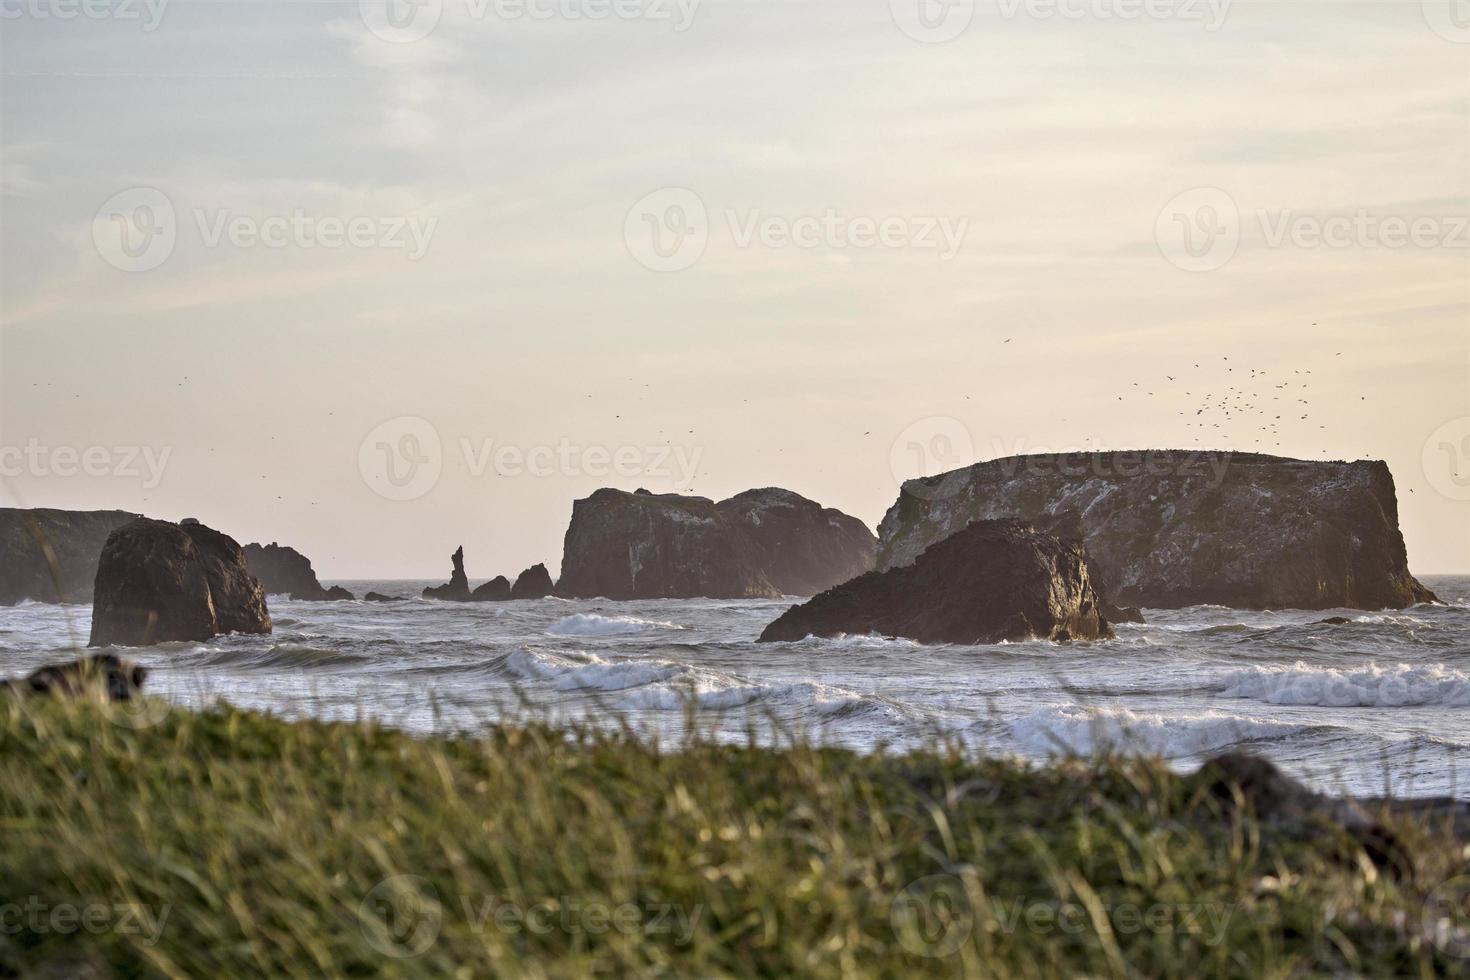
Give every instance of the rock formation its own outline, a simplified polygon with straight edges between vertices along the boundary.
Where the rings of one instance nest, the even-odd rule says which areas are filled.
[[[197,522],[180,524],[139,518],[113,531],[102,550],[96,578],[89,645],[147,645],[176,640],[200,641],[222,633],[271,633],[264,589],[250,572],[241,548],[231,537]]]
[[[110,700],[128,700],[141,689],[147,674],[146,668],[112,654],[98,654],[59,664],[48,665],[33,671],[24,678],[0,680],[0,696],[6,693],[71,697],[81,696],[91,690],[98,690]]]
[[[875,537],[860,521],[784,490],[774,488],[750,491],[718,503],[702,497],[604,489],[575,502],[566,538],[558,593],[571,597],[622,599],[707,597],[716,598],[778,597],[787,594],[811,594],[872,568]]]
[[[475,588],[470,595],[470,601],[507,601],[512,598],[512,585],[505,576],[497,576]]]
[[[907,481],[880,525],[879,568],[888,569],[913,561],[924,549],[978,519],[1011,517],[1043,522],[1069,511],[1079,516],[1088,552],[1112,603],[1167,608],[1209,603],[1242,608],[1396,608],[1435,599],[1408,571],[1392,476],[1382,461],[1315,462],[1253,454],[1160,450],[1156,451],[1053,454],[1006,457],[937,476]]]
[[[835,587],[786,612],[764,630],[760,642],[800,640],[808,636],[878,635],[907,638],[923,643],[983,644],[1035,638],[1061,640],[1111,638],[1112,632],[1100,609],[1100,600],[1089,578],[1086,550],[1076,541],[1064,541],[1017,520],[978,521],[928,548],[911,564],[868,573]]]
[[[91,601],[99,558],[104,544],[113,530],[140,516],[124,511],[72,511],[44,508],[0,508],[0,605],[12,605],[22,601],[87,603]]]
[[[354,598],[351,592],[337,585],[328,590],[320,584],[309,560],[293,548],[281,546],[273,542],[268,545],[253,543],[245,545],[243,549],[251,572],[257,577],[268,594],[287,594],[293,600],[321,601],[332,600],[350,600]]]
[[[425,588],[422,594],[424,598],[434,598],[449,601],[470,601],[470,591],[463,561],[463,547],[459,546],[452,556],[453,568],[450,581],[444,585]]]
[[[784,595],[813,595],[874,568],[877,538],[859,519],[820,505],[793,492],[777,488],[748,490],[716,505],[723,517],[742,528],[755,546],[757,558],[771,583]]]
[[[545,565],[539,563],[523,571],[517,578],[511,592],[510,599],[539,599],[552,594],[555,588],[553,582]]]
[[[1414,852],[1382,823],[1383,816],[1410,823],[1419,828],[1444,828],[1460,839],[1470,838],[1470,802],[1447,797],[1334,797],[1316,792],[1287,775],[1268,759],[1234,750],[1207,760],[1194,777],[1226,812],[1244,809],[1267,828],[1299,837],[1320,835],[1325,827],[1338,827],[1359,843],[1373,863],[1404,879],[1415,876]]]

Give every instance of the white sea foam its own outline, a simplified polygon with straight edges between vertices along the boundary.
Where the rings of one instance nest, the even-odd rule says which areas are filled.
[[[564,617],[547,629],[548,634],[562,636],[606,636],[644,633],[655,630],[675,630],[683,628],[673,623],[648,620],[627,616],[605,616],[593,613],[578,613]]]
[[[1190,756],[1219,750],[1232,745],[1263,738],[1283,737],[1301,730],[1303,726],[1212,711],[1193,713],[1138,713],[1122,708],[1104,708],[1064,705],[1025,715],[1008,723],[1012,735],[1028,754],[1043,755],[1075,753],[1086,755],[1107,749],[1154,754],[1167,758]]]
[[[1311,666],[1299,661],[1293,666],[1257,666],[1232,672],[1223,678],[1222,696],[1255,700],[1277,705],[1308,705],[1342,707],[1402,707],[1427,706],[1470,707],[1470,674],[1440,665],[1372,664],[1352,671]]]
[[[596,655],[574,651],[561,651],[555,652],[522,648],[511,653],[505,660],[506,669],[515,676],[523,679],[540,680],[556,678],[591,664],[597,664],[606,662]]]

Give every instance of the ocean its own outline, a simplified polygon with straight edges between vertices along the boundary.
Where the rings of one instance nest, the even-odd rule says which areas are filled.
[[[1211,606],[1145,611],[1147,624],[1120,624],[1114,641],[929,647],[872,637],[757,645],[754,638],[793,600],[539,601],[463,604],[416,598],[427,581],[336,581],[360,596],[370,590],[406,598],[386,603],[269,601],[276,632],[269,636],[234,636],[121,651],[150,667],[148,692],[197,707],[218,698],[292,717],[347,719],[368,716],[415,732],[469,730],[498,719],[572,721],[628,727],[675,742],[690,723],[716,739],[773,742],[801,735],[865,751],[896,751],[941,736],[980,750],[1033,758],[1123,750],[1156,754],[1187,770],[1210,754],[1237,747],[1260,753],[1324,791],[1470,798],[1470,576],[1421,578],[1446,604],[1398,610],[1244,611]],[[88,638],[90,607],[28,603],[0,609],[0,671],[13,675],[75,654]]]

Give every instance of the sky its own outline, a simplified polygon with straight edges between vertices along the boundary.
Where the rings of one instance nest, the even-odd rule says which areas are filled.
[[[277,541],[305,552],[324,579],[448,576],[449,552],[462,543],[472,581],[545,562],[556,571],[572,502],[603,485],[724,497],[754,486],[783,486],[876,524],[906,478],[1013,453],[1145,447],[1251,449],[1310,459],[1385,459],[1394,473],[1412,569],[1470,572],[1470,16],[1464,1],[1325,2],[1196,0],[650,0],[0,0],[0,505],[127,509],[169,519],[196,517],[244,541]]]

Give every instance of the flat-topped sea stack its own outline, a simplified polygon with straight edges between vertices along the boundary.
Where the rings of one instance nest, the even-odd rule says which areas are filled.
[[[1249,609],[1399,608],[1436,598],[1409,573],[1392,476],[1383,461],[1319,462],[1245,453],[1153,450],[1016,456],[984,462],[945,474],[907,481],[880,525],[879,569],[909,564],[925,549],[979,519],[1014,518],[1045,523],[1075,513],[1103,592],[1118,605],[1171,608],[1207,603]]]
[[[190,519],[178,524],[139,517],[112,532],[101,552],[95,585],[89,646],[121,645],[138,646],[171,641],[201,641],[226,632],[269,634],[272,628],[263,587],[250,572],[241,547],[227,535]]]
[[[1103,605],[1089,577],[1087,555],[1079,542],[1062,540],[1015,519],[979,521],[929,547],[911,564],[868,573],[834,587],[783,614],[761,633],[760,642],[801,640],[808,636],[876,635],[909,639],[928,644],[985,644],[1032,639],[1059,641],[1102,639],[1114,635],[1101,611]]]
[[[292,600],[321,601],[354,598],[351,592],[338,586],[327,589],[320,584],[309,559],[294,549],[271,542],[268,546],[255,543],[245,545],[243,550],[251,572],[261,583],[268,594],[288,594]]]
[[[877,539],[861,521],[781,488],[751,490],[717,503],[705,497],[602,489],[575,503],[566,538],[558,594],[570,597],[621,599],[682,598],[775,598],[784,595],[810,595],[872,569]]]
[[[117,528],[141,517],[136,514],[115,510],[93,511],[73,511],[47,508],[0,508],[0,605],[13,605],[21,601],[87,603],[91,601],[100,555],[109,535]]]

